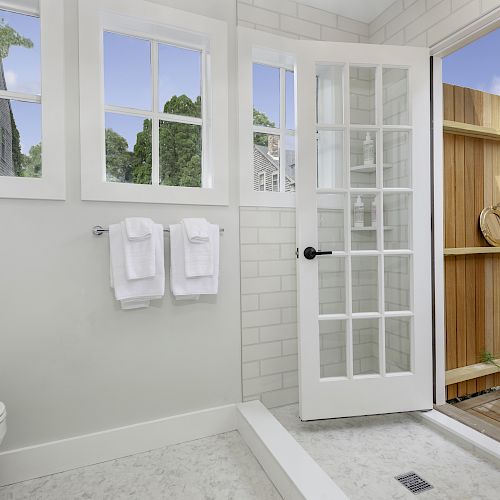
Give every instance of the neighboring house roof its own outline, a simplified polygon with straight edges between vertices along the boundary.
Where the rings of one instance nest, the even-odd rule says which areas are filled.
[[[295,156],[294,151],[286,150],[286,161],[285,176],[291,184],[295,184]],[[254,150],[257,151],[266,162],[277,170],[279,170],[279,161],[268,153],[268,146],[256,145],[254,143]]]

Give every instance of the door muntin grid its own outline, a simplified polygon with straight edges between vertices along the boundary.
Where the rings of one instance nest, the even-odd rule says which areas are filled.
[[[333,183],[318,182],[321,174],[324,180],[328,175],[320,170],[321,156],[317,156],[317,197],[337,194],[343,196],[344,251],[334,251],[332,256],[317,256],[322,260],[343,258],[345,279],[345,312],[332,308],[330,313],[318,303],[318,322],[342,321],[345,332],[345,374],[331,369],[329,374],[321,368],[320,379],[339,379],[367,377],[395,376],[414,371],[413,294],[414,288],[412,226],[412,135],[409,80],[409,68],[398,66],[321,63],[317,64],[316,87],[317,118],[316,135],[318,144],[326,130],[342,137],[342,152],[336,156],[342,164],[334,164],[329,178],[336,178]],[[359,112],[351,120],[354,93],[350,83],[365,74],[369,108],[364,114]],[[363,227],[354,227],[353,210],[359,196],[364,203]],[[373,141],[373,162],[365,162],[362,146],[363,136]],[[321,79],[324,74],[335,75],[336,88],[325,84]],[[319,106],[327,102],[342,106],[342,110],[319,110]],[[400,94],[388,87],[388,73]],[[398,277],[397,258],[406,264]],[[357,326],[364,322],[369,325],[362,334]],[[326,88],[329,93],[327,100],[318,94]],[[318,234],[320,250],[333,250],[323,245]],[[321,267],[329,267],[322,263],[318,273],[319,282],[322,282]],[[325,117],[338,117],[337,121],[325,122]],[[360,264],[371,263],[365,273]],[[378,323],[378,337],[374,337],[375,323]],[[361,340],[362,336],[371,345],[369,349]],[[397,307],[397,297],[401,298],[401,308]],[[391,113],[385,112],[389,102],[391,106]],[[364,84],[357,86],[358,96]],[[393,112],[401,109],[401,117]],[[363,174],[371,178],[363,182]],[[366,361],[362,356],[368,352]],[[376,211],[373,215],[371,203]],[[322,345],[320,341],[320,358]]]

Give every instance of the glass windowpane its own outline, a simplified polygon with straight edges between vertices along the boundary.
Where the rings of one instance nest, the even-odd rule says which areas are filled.
[[[379,373],[379,319],[371,318],[369,319],[353,319],[352,324],[353,346],[353,375],[375,374]]]
[[[319,321],[319,327],[320,367],[320,378],[336,377],[347,376],[346,361],[346,321]]]
[[[375,312],[379,312],[378,297],[378,257],[374,256],[351,256],[352,278],[352,313]]]
[[[294,90],[294,72],[292,71],[286,70],[285,73],[286,102],[285,116],[286,118],[286,128],[290,130],[295,130],[295,101]]]
[[[384,193],[384,249],[410,249],[410,218],[411,214],[410,197],[410,193]]]
[[[345,257],[318,256],[318,261],[319,304],[319,310],[320,314],[346,314],[346,302],[345,285],[346,281],[345,270]]]
[[[385,131],[383,134],[383,161],[384,165],[383,176],[383,181],[384,187],[391,188],[407,188],[411,187],[411,155],[410,132],[406,131],[401,131],[389,132]]]
[[[339,194],[317,194],[317,201],[318,241],[321,250],[345,251],[344,224],[345,200],[345,195]]]
[[[411,371],[411,332],[412,318],[408,317],[400,317],[396,318],[385,318],[385,341],[386,373],[404,372]]]
[[[254,190],[259,191],[272,191],[272,175],[277,173],[279,177],[280,169],[280,136],[276,135],[260,133],[254,133],[253,155],[254,161]],[[264,189],[262,189],[262,179],[264,179]]]
[[[200,125],[180,123],[164,121],[159,121],[159,153],[160,185],[198,187],[202,187],[202,130]]]
[[[274,127],[280,127],[280,68],[254,63],[253,66],[253,119],[254,125]]]
[[[152,97],[151,76],[150,42],[136,37],[109,32],[104,32],[104,78],[105,104],[147,110],[151,110]]]
[[[201,98],[201,51],[183,48],[165,44],[158,44],[158,101],[159,111],[172,114],[196,117],[202,117]]]
[[[383,68],[382,76],[383,82],[383,119],[384,125],[409,125],[408,81],[408,70],[399,68]]]
[[[377,224],[378,202],[376,194],[360,193],[351,193],[351,249],[356,251],[361,250],[377,250]]]
[[[362,131],[351,131],[350,136],[350,177],[351,187],[358,188],[368,187],[372,188],[376,187],[376,173],[377,153],[376,149],[377,141],[377,132],[372,130],[364,130]]]
[[[286,138],[285,147],[286,162],[285,177],[285,192],[294,192],[296,189],[296,174],[295,151],[295,136],[287,134]]]
[[[385,306],[385,311],[406,311],[411,310],[410,299],[410,287],[411,283],[410,268],[410,256],[385,256],[384,260]]]
[[[143,184],[151,184],[151,171],[152,167],[151,158],[152,153],[151,138],[151,120],[141,117],[111,113],[105,113],[105,120],[106,177],[106,181],[113,182]]]
[[[321,124],[343,124],[343,66],[333,65],[318,65],[316,69],[317,99],[317,122]]]
[[[318,188],[323,189],[341,188],[343,185],[343,173],[344,169],[343,158],[343,131],[320,130],[317,134],[317,182]]]
[[[375,105],[375,81],[376,69],[372,67],[364,67],[350,66],[350,120],[352,124],[374,125],[376,120]]]

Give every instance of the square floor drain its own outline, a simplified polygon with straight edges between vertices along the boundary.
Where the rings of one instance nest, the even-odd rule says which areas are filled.
[[[410,491],[414,494],[417,494],[431,489],[434,487],[414,472],[409,472],[395,477],[395,478],[398,481]]]

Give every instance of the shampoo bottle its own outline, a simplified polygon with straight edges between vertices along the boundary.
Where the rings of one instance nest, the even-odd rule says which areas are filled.
[[[375,155],[374,142],[369,133],[367,131],[365,140],[363,143],[363,157],[365,166],[370,165],[374,165],[375,161]]]
[[[354,229],[355,228],[360,228],[364,227],[364,205],[362,201],[360,196],[358,196],[356,201],[354,205],[353,222]]]

